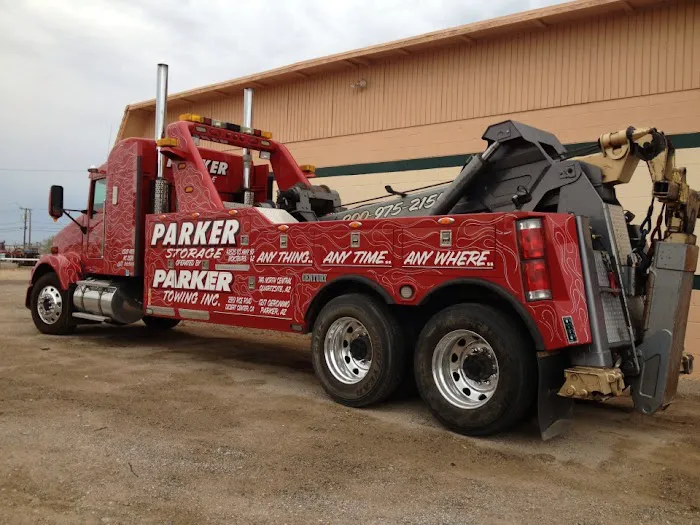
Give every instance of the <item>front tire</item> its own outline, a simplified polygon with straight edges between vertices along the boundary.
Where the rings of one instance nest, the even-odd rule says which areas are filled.
[[[313,329],[311,346],[313,367],[325,391],[336,401],[346,406],[362,407],[383,401],[395,391],[405,374],[405,354],[403,337],[398,323],[385,304],[369,296],[361,294],[347,294],[334,299],[325,305],[319,314]]]
[[[459,304],[442,310],[430,319],[421,333],[416,349],[414,365],[417,385],[420,393],[434,415],[450,429],[463,434],[477,436],[490,435],[507,429],[525,417],[535,395],[537,380],[535,354],[529,335],[510,317],[493,307],[476,304]]]
[[[71,300],[69,292],[61,288],[60,281],[55,273],[47,273],[39,278],[33,285],[31,294],[30,305],[33,321],[37,329],[44,334],[57,335],[71,334],[76,328],[71,315]]]

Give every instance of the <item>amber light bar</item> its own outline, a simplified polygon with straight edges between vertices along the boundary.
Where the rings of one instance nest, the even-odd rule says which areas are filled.
[[[194,114],[188,113],[180,115],[179,120],[193,122],[227,130],[229,131],[243,133],[268,139],[272,139],[272,133],[268,131],[264,131],[257,129],[250,128],[236,124],[226,122],[209,118]]]

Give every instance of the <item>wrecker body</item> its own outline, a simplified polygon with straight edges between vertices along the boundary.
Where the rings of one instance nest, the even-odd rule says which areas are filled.
[[[310,183],[312,168],[297,165],[287,148],[251,125],[249,91],[244,127],[189,113],[165,128],[165,68],[159,67],[156,138],[128,138],[117,143],[102,167],[91,169],[89,206],[57,235],[50,255],[43,256],[34,269],[25,300],[40,331],[63,335],[86,323],[128,324],[142,320],[152,329],[170,328],[183,320],[312,334],[312,363],[325,389],[337,402],[360,407],[386,399],[413,369],[419,391],[439,420],[457,431],[475,435],[497,432],[521,420],[536,406],[543,438],[558,434],[571,423],[574,399],[602,399],[630,392],[636,408],[647,415],[667,406],[675,395],[680,369],[691,370],[692,357],[684,355],[683,343],[698,251],[693,234],[699,195],[687,186],[684,168],[676,168],[670,140],[654,128],[630,129],[603,135],[588,155],[573,156],[550,134],[509,120],[489,127],[485,132],[486,150],[470,159],[451,183],[402,192],[389,187],[385,198],[346,210],[335,190]],[[647,162],[653,181],[652,195],[663,207],[654,229],[651,214],[638,226],[616,198],[615,185],[628,182],[640,160]],[[72,211],[63,209],[63,189],[53,186],[48,211],[55,219]],[[242,155],[201,147],[207,141],[243,149]],[[257,151],[268,163],[253,165],[250,151]],[[279,188],[274,202],[272,176]]]

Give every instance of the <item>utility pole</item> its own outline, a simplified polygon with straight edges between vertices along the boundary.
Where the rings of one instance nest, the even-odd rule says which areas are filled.
[[[31,245],[31,214],[32,210],[28,208],[23,207],[19,207],[23,214],[23,249],[27,249],[27,244]]]

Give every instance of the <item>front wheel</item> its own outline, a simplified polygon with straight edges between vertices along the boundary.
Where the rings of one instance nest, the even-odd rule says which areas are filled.
[[[395,391],[405,374],[405,353],[403,337],[398,323],[386,305],[369,296],[361,294],[347,294],[331,300],[320,312],[313,328],[311,348],[314,370],[327,393],[336,401],[347,406],[362,407],[385,400]]]
[[[503,431],[523,418],[532,403],[537,382],[535,354],[528,336],[510,317],[493,307],[476,304],[459,304],[445,309],[429,320],[421,333],[416,349],[414,366],[418,389],[435,416],[448,427],[460,433],[470,435],[487,435]]]
[[[31,295],[30,304],[33,322],[38,330],[44,334],[57,335],[63,335],[71,333],[75,330],[75,324],[72,319],[70,305],[71,301],[69,292],[61,288],[60,281],[55,273],[47,273],[41,277],[33,284]]]

